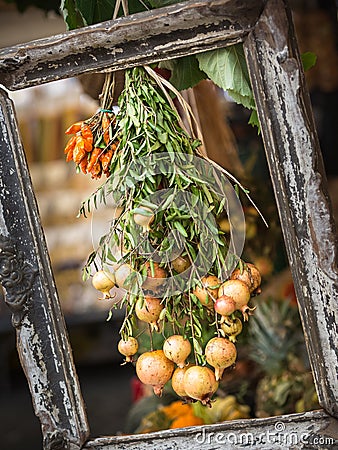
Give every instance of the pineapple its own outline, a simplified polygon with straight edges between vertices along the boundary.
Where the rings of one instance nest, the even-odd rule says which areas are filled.
[[[255,403],[255,416],[260,417],[265,417],[282,414],[305,411],[319,407],[311,372],[309,368],[303,335],[297,307],[286,301],[277,301],[269,300],[260,304],[251,320],[249,331],[251,350],[251,357],[260,367],[262,371],[262,377],[258,383],[256,390]]]

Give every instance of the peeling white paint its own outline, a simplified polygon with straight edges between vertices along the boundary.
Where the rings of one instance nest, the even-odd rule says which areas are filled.
[[[61,363],[58,358],[57,354],[55,350],[54,339],[52,338],[53,334],[52,330],[51,329],[47,312],[46,307],[43,303],[42,305],[41,305],[44,312],[45,317],[47,326],[48,334],[50,337],[50,347],[53,357],[56,373],[59,373],[59,368],[61,364]]]
[[[65,382],[60,380],[59,384],[63,397],[63,403],[68,417],[70,429],[71,434],[76,436],[77,432],[77,423],[74,416],[74,410],[73,405],[70,399],[67,387]]]
[[[23,320],[20,328],[18,331],[18,338],[20,343],[19,352],[22,361],[24,357],[23,366],[27,376],[36,414],[40,419],[41,423],[49,429],[53,429],[59,421],[59,411],[51,401],[51,395],[48,377],[48,374],[44,360],[44,356],[42,352],[43,345],[35,329],[34,325],[30,322],[26,316]],[[52,411],[49,406],[53,405]]]
[[[323,428],[326,428],[332,419],[320,410],[308,413],[300,414],[291,414],[287,416],[278,416],[273,418],[259,419],[249,419],[235,420],[211,425],[188,427],[183,429],[167,430],[139,435],[101,437],[91,440],[84,446],[84,450],[177,450],[185,449],[204,450],[231,450],[259,448],[261,450],[283,450],[287,448],[308,449],[312,438],[321,436]],[[311,445],[311,448],[330,448],[330,445]],[[276,431],[276,425],[283,430],[279,432]],[[331,437],[331,441],[327,440],[328,444],[333,441]]]
[[[1,201],[0,202],[0,234],[1,234],[5,236],[9,236],[9,233],[4,219],[3,208]]]
[[[333,220],[330,216],[328,205],[323,199],[325,187],[320,184],[321,175],[316,163],[318,147],[312,127],[310,112],[306,108],[307,99],[304,90],[300,62],[287,55],[295,55],[298,50],[292,47],[293,37],[285,35],[288,25],[282,0],[270,0],[262,17],[259,21],[254,32],[245,45],[253,85],[256,90],[258,110],[262,121],[262,130],[278,203],[283,231],[285,236],[291,270],[293,274],[296,290],[300,297],[302,322],[320,402],[333,415],[337,414],[338,394],[338,381],[337,372],[338,364],[337,295],[337,268],[332,262],[337,251],[334,245]],[[264,115],[270,116],[271,120],[264,122]],[[263,90],[267,99],[260,99]],[[290,51],[286,51],[286,41],[290,47]],[[330,268],[324,266],[331,262]]]

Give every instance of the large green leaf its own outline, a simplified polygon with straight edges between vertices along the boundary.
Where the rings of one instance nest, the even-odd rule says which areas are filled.
[[[163,67],[171,71],[171,75],[170,82],[175,86],[177,90],[182,90],[190,88],[196,85],[202,80],[207,78],[206,74],[200,70],[198,62],[195,55],[191,55],[176,59],[167,61],[160,63],[160,67]]]
[[[80,27],[84,26],[85,24],[83,17],[78,9],[77,5],[75,0],[61,0],[61,2],[60,9],[63,16],[64,21],[66,24],[68,30],[71,30]]]
[[[68,29],[73,29],[88,25],[90,25],[112,19],[115,8],[116,0],[62,0],[60,8]],[[129,0],[128,5],[129,13],[131,14],[145,10],[147,6],[147,1],[135,0]],[[122,7],[119,8],[118,17],[124,14]]]
[[[198,60],[200,69],[207,74],[209,78],[225,91],[233,98],[235,102],[239,103],[248,108],[253,109],[255,106],[243,49],[242,44],[237,44],[229,47],[206,52],[196,55]]]
[[[87,25],[89,25],[100,22],[108,20],[112,18],[115,6],[115,0],[97,0],[93,1],[83,0],[76,0],[77,6],[85,20]]]

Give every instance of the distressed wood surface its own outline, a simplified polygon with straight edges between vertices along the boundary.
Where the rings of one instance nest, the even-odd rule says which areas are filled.
[[[244,2],[233,0],[216,0],[182,4],[101,24],[0,51],[0,82],[12,90],[93,71],[124,68],[220,47],[244,40],[246,55],[262,128],[263,137],[275,191],[309,353],[320,402],[326,412],[322,411],[263,419],[243,420],[208,426],[166,431],[144,435],[107,437],[92,439],[85,443],[89,431],[66,331],[56,292],[33,192],[22,149],[12,105],[4,91],[0,89],[0,280],[6,291],[6,301],[13,314],[13,323],[16,328],[19,355],[29,383],[35,411],[41,422],[45,449],[73,450],[84,448],[88,450],[143,449],[163,450],[188,448],[203,449],[239,448],[280,449],[290,448],[307,449],[338,448],[331,439],[337,439],[337,420],[327,413],[337,416],[338,377],[337,332],[337,248],[319,147],[294,35],[282,0],[269,0],[256,26],[252,29],[263,2],[256,2],[250,11]]]
[[[322,411],[314,411],[302,414],[294,414],[264,419],[251,419],[231,421],[213,425],[190,427],[183,429],[169,430],[143,435],[120,436],[96,438],[88,442],[83,449],[90,450],[180,450],[184,449],[205,450],[220,450],[225,449],[230,450],[258,448],[260,450],[310,449],[331,449],[338,448],[338,421]]]
[[[0,281],[5,290],[6,301],[13,314],[12,322],[16,329],[18,351],[22,366],[27,378],[32,397],[35,412],[41,423],[45,450],[79,450],[89,433],[83,402],[72,358],[72,354],[51,271],[49,259],[35,199],[19,135],[12,103],[4,90],[0,89],[0,262]]]
[[[262,130],[262,134],[274,189],[291,270],[300,310],[304,333],[320,403],[327,412],[338,418],[338,300],[337,233],[331,211],[322,159],[309,99],[290,15],[282,0],[269,1],[256,26],[245,41],[245,50]]]
[[[248,3],[237,0],[210,0],[201,2],[192,1],[178,4],[82,28],[48,38],[38,40],[0,50],[0,83],[10,89],[19,89],[85,73],[107,69],[115,70],[145,64],[213,49],[240,42],[252,28],[258,18],[264,2],[262,0]]]

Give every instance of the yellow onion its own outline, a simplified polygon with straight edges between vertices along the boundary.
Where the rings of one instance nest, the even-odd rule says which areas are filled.
[[[140,206],[137,208],[138,212],[133,215],[134,222],[139,225],[143,228],[143,231],[147,231],[150,230],[150,225],[153,223],[154,219],[154,215],[152,209],[149,208],[144,206]]]
[[[152,262],[153,268],[153,272],[149,261],[148,260],[143,266],[146,270],[147,277],[144,282],[142,286],[144,290],[155,292],[166,282],[167,273],[165,269],[159,266],[158,262]]]
[[[220,287],[218,293],[220,297],[225,295],[226,296],[231,297],[234,301],[236,305],[236,310],[240,310],[242,312],[244,321],[248,320],[248,313],[254,310],[254,308],[249,308],[248,303],[250,299],[250,291],[248,285],[240,280],[236,279],[234,280],[229,280],[223,283]]]
[[[128,339],[121,339],[118,343],[118,350],[122,355],[126,356],[125,362],[131,362],[133,361],[132,356],[136,354],[138,350],[138,341],[134,337],[130,336],[126,338]]]
[[[161,303],[161,299],[149,296],[146,296],[142,299],[137,300],[135,307],[135,312],[138,319],[145,322],[150,324],[152,330],[159,331],[159,321],[160,315],[164,307],[165,306]]]
[[[261,282],[261,275],[257,267],[251,263],[247,263],[243,270],[237,269],[232,273],[230,279],[237,279],[242,281],[248,285],[250,292],[251,293],[255,291],[260,286]]]
[[[93,275],[92,282],[93,287],[103,293],[103,299],[110,298],[111,298],[110,291],[114,286],[115,288],[115,282],[116,282],[114,273],[104,270],[99,270]]]
[[[232,320],[228,320],[224,321],[221,325],[221,329],[225,335],[227,335],[229,340],[232,342],[236,342],[236,336],[238,336],[242,331],[243,326],[241,321],[239,318],[235,318],[232,322]]]
[[[213,371],[209,368],[205,366],[192,366],[187,369],[184,375],[183,386],[184,390],[188,396],[196,400],[199,400],[202,404],[206,405],[210,403],[211,398],[218,388],[218,383],[215,378]]]
[[[115,272],[115,276],[116,284],[119,288],[128,289],[132,286],[130,281],[126,281],[127,279],[134,271],[130,265],[126,263],[122,264],[116,268]]]
[[[218,290],[222,282],[214,275],[209,275],[202,278],[201,281],[202,286],[196,286],[192,292],[199,300],[201,304],[209,308],[213,308],[214,299],[215,301],[218,296]]]
[[[190,355],[191,351],[191,345],[189,340],[180,335],[170,335],[165,341],[163,345],[163,350],[166,357],[178,365],[178,367],[183,368],[186,364],[186,358]]]
[[[174,371],[172,375],[171,381],[173,390],[174,390],[177,395],[183,398],[188,397],[188,396],[184,388],[184,376],[189,367],[193,367],[191,365],[187,365],[182,368],[181,367],[177,367]]]
[[[191,265],[189,258],[186,256],[178,256],[178,257],[174,259],[171,263],[172,268],[178,273],[181,273],[188,269]]]
[[[214,304],[214,308],[216,312],[222,316],[221,323],[224,321],[224,317],[229,316],[235,312],[236,310],[236,304],[234,300],[230,297],[226,295],[222,295],[222,296],[218,298]]]
[[[215,370],[215,377],[217,381],[221,379],[225,368],[232,366],[235,362],[237,357],[237,351],[235,345],[226,338],[216,337],[209,340],[205,348],[205,354],[206,360]]]
[[[136,363],[136,371],[137,375],[141,382],[147,385],[152,385],[155,395],[161,396],[164,385],[169,381],[171,377],[174,370],[174,363],[167,358],[162,350],[155,350],[153,351],[146,352],[139,356]]]

